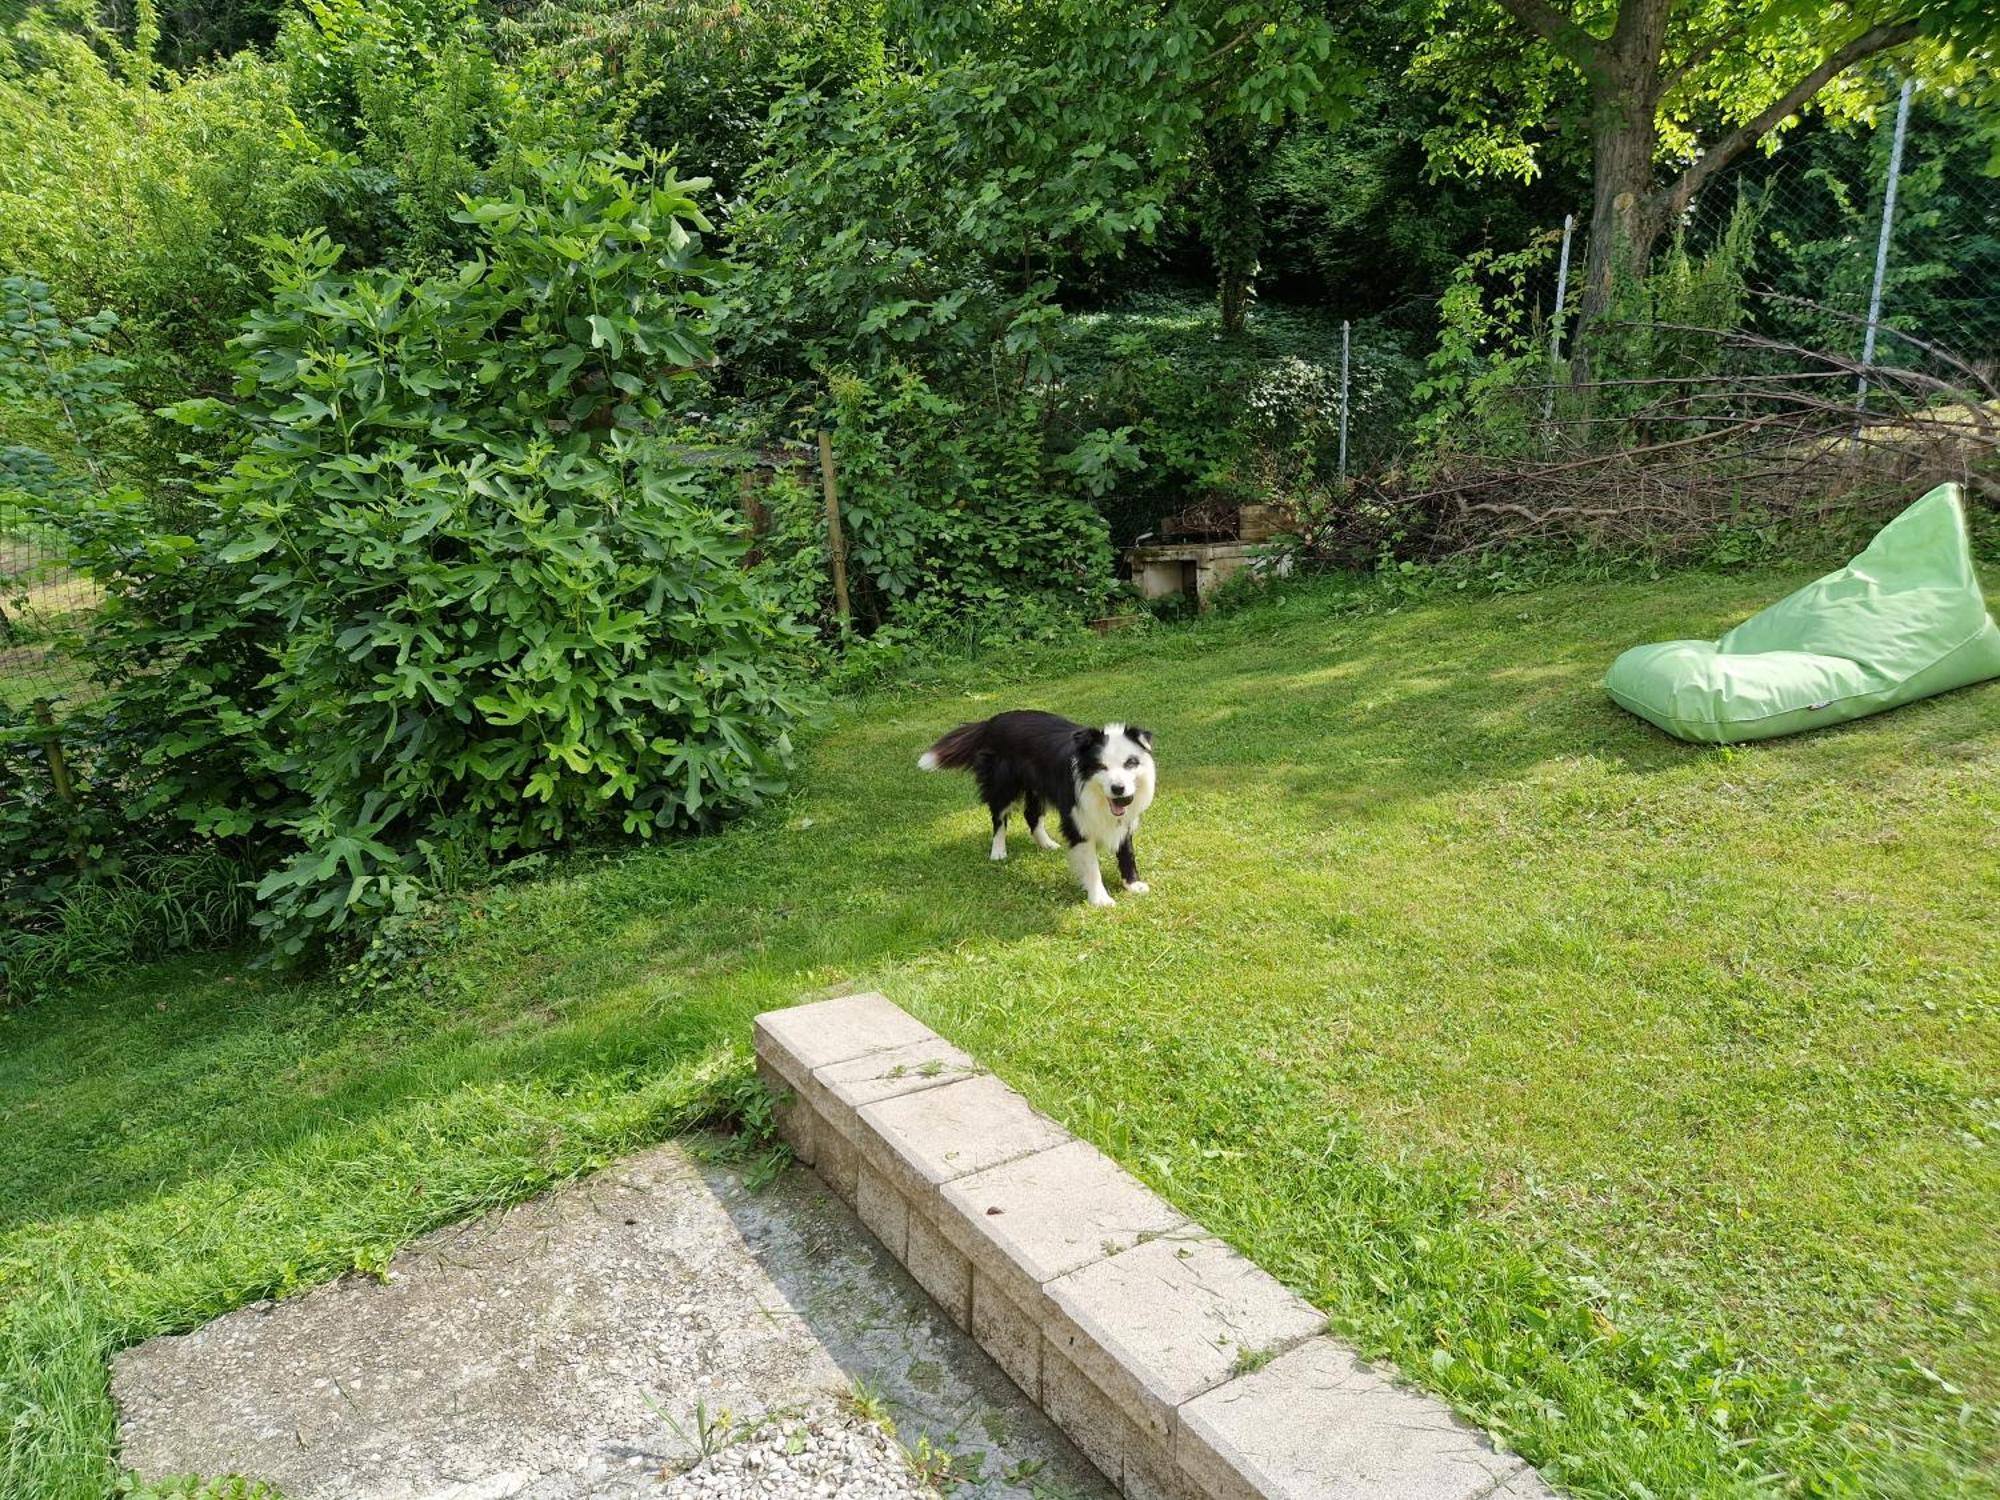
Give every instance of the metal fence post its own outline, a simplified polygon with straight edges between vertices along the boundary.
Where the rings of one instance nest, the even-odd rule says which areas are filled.
[[[1560,368],[1563,316],[1567,287],[1574,222],[1574,214],[1565,214],[1560,250],[1558,276],[1551,332],[1551,369],[1548,389],[1545,393],[1543,416],[1545,421],[1551,418],[1556,374]]]
[[[1342,319],[1342,346],[1338,456],[1338,479],[1344,483],[1347,471],[1347,461],[1350,397],[1350,339],[1351,325],[1349,320]]]
[[[1857,386],[1856,409],[1863,407],[1868,386],[1868,372],[1874,357],[1895,207],[1914,79],[1905,77],[1900,91],[1883,200],[1883,204],[1861,362],[1862,367]]]
[[[847,571],[847,550],[841,520],[830,431],[822,426],[817,433],[818,452],[822,478],[837,615],[843,627],[849,622],[851,613]]]

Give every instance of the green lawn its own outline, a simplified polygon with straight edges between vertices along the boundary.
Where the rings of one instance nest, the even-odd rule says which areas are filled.
[[[1093,643],[1040,672],[999,662],[848,710],[809,746],[797,797],[728,835],[610,860],[578,860],[484,897],[422,998],[363,1005],[218,962],[155,968],[0,1019],[0,1426],[12,1431],[0,1494],[96,1495],[111,1472],[106,1349],[382,1257],[417,1230],[529,1190],[720,1109],[740,1094],[749,1016],[835,982],[881,987],[1330,1311],[1338,1328],[1455,1401],[1579,1494],[2000,1495],[2000,687],[1986,686],[1821,735],[1728,752],[1680,746],[1609,705],[1596,682],[1617,646],[1661,634],[1713,634],[1799,579],[1771,573],[1456,599],[1366,616],[1329,589],[1191,627]],[[996,868],[967,782],[913,770],[927,738],[956,720],[1026,703],[1154,727],[1163,788],[1140,849],[1153,893],[1096,913],[1078,903],[1061,858],[1027,846]]]

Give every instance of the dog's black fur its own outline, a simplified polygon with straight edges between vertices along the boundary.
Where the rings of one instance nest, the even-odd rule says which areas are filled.
[[[1051,712],[1007,711],[986,720],[961,725],[939,738],[922,760],[926,769],[966,769],[972,772],[998,835],[1016,803],[1022,804],[1029,829],[1036,830],[1047,810],[1056,811],[1065,845],[1073,849],[1090,839],[1078,820],[1080,793],[1092,777],[1108,769],[1105,754],[1109,741],[1106,729],[1079,724]],[[1115,848],[1120,876],[1129,887],[1140,879],[1132,837],[1128,831]],[[1150,752],[1152,734],[1141,727],[1124,725],[1123,736]],[[1127,796],[1113,801],[1121,810],[1133,801]]]

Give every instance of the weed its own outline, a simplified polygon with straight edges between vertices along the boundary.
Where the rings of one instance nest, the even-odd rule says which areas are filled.
[[[641,1394],[645,1403],[691,1452],[687,1467],[696,1466],[749,1435],[755,1425],[738,1421],[726,1407],[711,1412],[704,1398],[698,1398],[691,1416],[691,1428],[681,1424],[649,1396]]]
[[[913,1475],[920,1483],[946,1493],[959,1485],[976,1482],[981,1466],[979,1456],[963,1454],[935,1442],[927,1435],[920,1435],[914,1444],[904,1447],[905,1461]]]
[[[1240,1345],[1230,1368],[1232,1376],[1247,1375],[1263,1368],[1275,1358],[1277,1350],[1269,1348],[1259,1349]]]
[[[875,1426],[891,1437],[895,1435],[896,1428],[887,1398],[863,1378],[857,1376],[842,1395],[842,1406],[857,1419]]]

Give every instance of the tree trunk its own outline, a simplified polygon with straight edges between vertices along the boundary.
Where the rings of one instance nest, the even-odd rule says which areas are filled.
[[[1246,330],[1263,240],[1263,225],[1248,190],[1256,164],[1246,134],[1234,129],[1210,138],[1206,152],[1208,181],[1203,196],[1202,229],[1215,263],[1223,333],[1238,336]]]
[[[1617,284],[1644,274],[1654,244],[1663,228],[1656,199],[1653,161],[1656,137],[1652,103],[1648,100],[1624,101],[1610,111],[1593,136],[1593,199],[1586,260],[1577,319],[1577,349],[1581,349],[1586,329],[1609,310]]]

